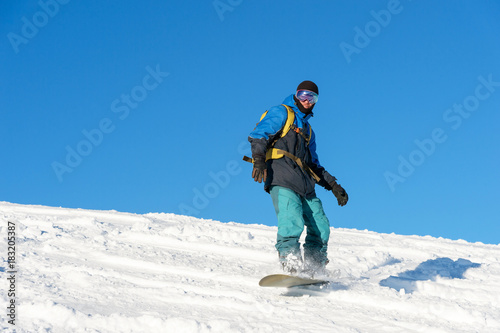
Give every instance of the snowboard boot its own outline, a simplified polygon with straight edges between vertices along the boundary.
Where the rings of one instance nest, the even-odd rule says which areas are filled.
[[[329,276],[329,273],[325,266],[329,263],[328,259],[321,261],[315,260],[311,258],[308,258],[310,259],[305,261],[304,268],[302,272],[303,275],[310,278],[327,277]]]
[[[283,270],[285,274],[296,275],[300,272],[301,272],[302,268],[303,262],[301,257],[291,253],[286,256],[280,256],[280,262]]]

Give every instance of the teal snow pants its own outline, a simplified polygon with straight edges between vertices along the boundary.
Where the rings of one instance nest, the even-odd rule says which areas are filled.
[[[320,265],[324,267],[327,262],[327,250],[330,233],[330,228],[329,221],[324,212],[320,199],[316,197],[309,199],[304,198],[292,190],[279,186],[273,186],[270,191],[271,196],[278,220],[278,231],[276,248],[283,263],[291,253],[301,259],[299,239],[306,225],[307,231],[304,247],[304,260],[306,264]]]

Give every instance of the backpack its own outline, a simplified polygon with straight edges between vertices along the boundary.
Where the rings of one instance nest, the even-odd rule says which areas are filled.
[[[297,157],[288,152],[281,149],[274,148],[274,144],[278,141],[277,140],[285,136],[291,129],[303,137],[306,141],[308,146],[312,135],[312,129],[309,124],[309,132],[308,137],[298,128],[294,125],[295,116],[295,112],[288,105],[282,104],[287,110],[287,119],[284,126],[278,131],[274,137],[273,141],[269,143],[268,148],[266,154],[266,162],[271,159],[279,159],[285,156],[291,159],[296,162],[299,166],[309,174],[318,182],[320,181],[320,178],[304,163]],[[245,156],[243,158],[244,161],[252,163],[254,162],[252,158]],[[264,119],[268,112],[269,111],[265,111],[262,115],[257,125]]]

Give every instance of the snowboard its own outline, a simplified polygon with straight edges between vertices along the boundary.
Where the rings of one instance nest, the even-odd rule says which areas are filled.
[[[300,286],[320,284],[325,284],[329,282],[329,281],[296,276],[289,275],[283,274],[273,274],[263,277],[259,282],[259,286],[264,287],[280,287],[287,288],[291,287]]]

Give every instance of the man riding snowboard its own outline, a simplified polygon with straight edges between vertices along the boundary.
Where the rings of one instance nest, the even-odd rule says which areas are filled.
[[[335,178],[320,165],[316,151],[315,135],[308,122],[313,115],[312,111],[317,102],[319,93],[317,85],[310,81],[303,81],[297,88],[296,93],[287,97],[281,105],[271,107],[248,137],[251,145],[253,167],[252,176],[255,181],[260,183],[264,181],[265,189],[271,196],[278,220],[278,230],[276,247],[283,270],[287,273],[309,272],[312,276],[325,273],[325,267],[328,262],[327,251],[330,229],[329,221],[324,212],[320,199],[316,197],[315,188],[316,183],[333,192],[340,206],[344,206],[348,200],[348,196],[344,189],[337,183]],[[304,247],[304,261],[301,254],[299,240],[305,225],[307,229]]]

